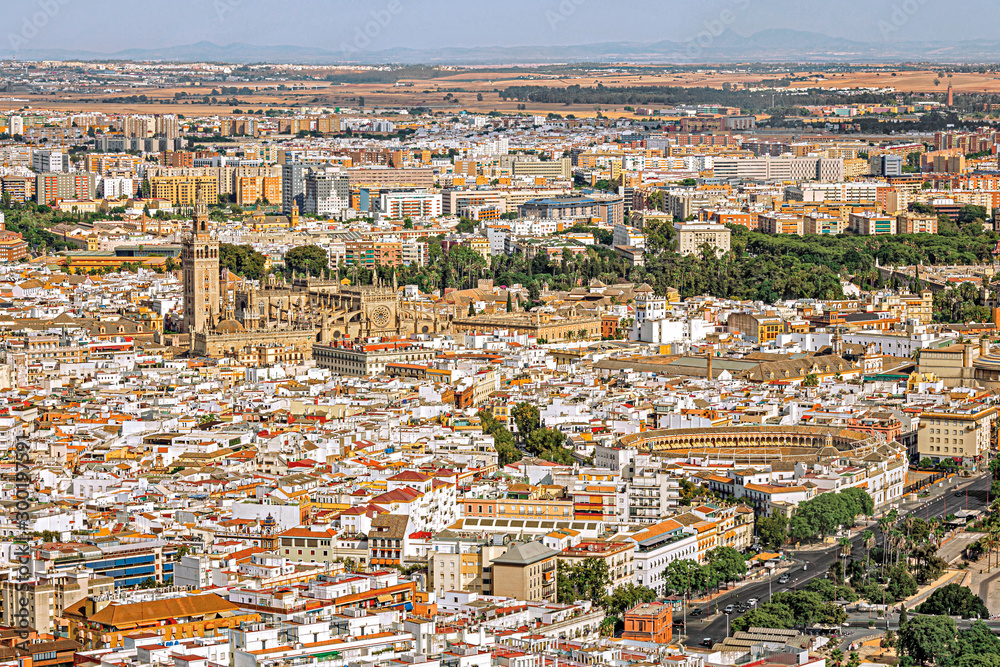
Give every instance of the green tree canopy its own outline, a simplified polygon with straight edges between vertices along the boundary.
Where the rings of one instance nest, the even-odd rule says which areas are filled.
[[[724,546],[714,548],[707,553],[707,563],[715,572],[719,581],[732,582],[742,578],[747,572],[746,560],[740,552],[733,548]]]
[[[265,256],[257,252],[249,245],[220,244],[219,260],[220,266],[227,269],[237,275],[253,280],[261,280],[264,276]]]
[[[935,661],[936,657],[940,656],[945,658],[951,654],[956,636],[956,626],[954,620],[946,616],[917,616],[910,619],[899,630],[898,644],[901,651],[920,665],[926,665]]]
[[[773,549],[779,548],[786,542],[788,535],[788,521],[786,517],[782,515],[774,515],[776,516],[762,517],[756,521],[758,535],[762,543],[766,546]]]
[[[517,427],[517,431],[520,437],[526,439],[527,435],[540,427],[540,414],[537,406],[531,404],[526,402],[522,402],[515,405],[511,412],[513,418]]]
[[[967,587],[956,584],[949,584],[933,591],[926,601],[919,606],[918,610],[921,614],[960,616],[965,619],[972,618],[989,618],[989,612],[982,599]]]
[[[317,245],[305,245],[291,249],[285,255],[284,261],[287,268],[296,273],[308,273],[313,276],[321,276],[329,267],[329,263],[327,251]]]
[[[620,617],[624,615],[624,612],[643,602],[652,602],[656,600],[656,592],[649,588],[631,583],[616,587],[607,600],[606,607],[608,611]]]

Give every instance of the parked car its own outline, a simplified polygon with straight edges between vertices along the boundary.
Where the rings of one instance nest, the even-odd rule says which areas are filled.
[[[712,638],[707,637],[702,639],[702,646],[708,647],[712,646],[714,642],[713,642]]]

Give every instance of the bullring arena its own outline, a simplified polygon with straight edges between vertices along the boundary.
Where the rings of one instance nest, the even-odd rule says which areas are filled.
[[[812,464],[847,459],[861,460],[873,455],[879,458],[905,456],[905,448],[898,442],[887,443],[881,434],[874,435],[856,430],[810,426],[753,425],[755,426],[653,430],[625,436],[618,440],[618,447],[636,449],[666,459],[701,460],[703,465],[712,462],[753,466],[774,464],[779,462]]]

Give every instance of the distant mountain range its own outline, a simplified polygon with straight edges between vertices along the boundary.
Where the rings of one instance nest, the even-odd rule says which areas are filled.
[[[633,62],[637,63],[834,62],[867,63],[926,62],[945,63],[1000,63],[1000,40],[933,41],[929,42],[860,42],[809,32],[786,29],[770,29],[745,37],[728,30],[715,37],[706,32],[695,42],[662,41],[653,43],[613,42],[568,46],[513,46],[445,47],[433,49],[394,48],[382,50],[367,50],[349,42],[325,48],[282,45],[268,46],[239,43],[220,45],[205,41],[187,45],[146,49],[131,49],[110,53],[63,49],[25,49],[15,53],[0,48],[0,58],[28,60],[109,60],[248,63],[256,62],[309,64],[441,64],[464,65],[537,64],[572,62]]]

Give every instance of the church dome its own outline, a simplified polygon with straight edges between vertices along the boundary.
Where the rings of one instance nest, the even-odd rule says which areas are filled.
[[[228,319],[219,323],[215,330],[219,333],[242,333],[246,330],[244,327],[239,321]]]

